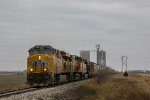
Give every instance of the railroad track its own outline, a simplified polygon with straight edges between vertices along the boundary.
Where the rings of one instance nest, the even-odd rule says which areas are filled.
[[[3,98],[8,97],[13,95],[20,94],[33,91],[44,89],[49,88],[55,87],[67,84],[72,83],[79,81],[83,81],[88,79],[83,79],[85,80],[76,80],[69,82],[63,82],[56,84],[52,84],[51,86],[45,87],[37,87],[39,88],[35,87],[37,88],[34,87],[21,89],[7,92],[0,93],[0,99]]]
[[[34,88],[30,87],[32,88],[25,88],[17,90],[6,92],[0,93],[0,98],[7,97],[12,95],[19,94],[32,91],[37,90],[39,88]]]

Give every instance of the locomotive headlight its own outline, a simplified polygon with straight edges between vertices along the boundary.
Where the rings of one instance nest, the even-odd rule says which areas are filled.
[[[33,70],[31,67],[30,71],[32,72]]]
[[[47,71],[46,67],[45,69],[44,67],[44,71]]]
[[[39,61],[41,58],[41,56],[39,56]]]

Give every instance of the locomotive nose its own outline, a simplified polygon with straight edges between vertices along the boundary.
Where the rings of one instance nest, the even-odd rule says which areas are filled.
[[[30,70],[31,72],[36,73],[46,72],[47,71],[46,64],[47,63],[40,61],[36,61],[38,62],[33,62],[32,67]]]

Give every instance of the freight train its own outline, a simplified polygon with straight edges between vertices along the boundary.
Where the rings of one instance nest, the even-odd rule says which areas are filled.
[[[70,55],[70,54],[63,51],[61,51],[52,47],[53,46],[45,45],[37,45],[29,49],[29,55],[27,59],[27,84],[29,84],[31,86],[47,86],[49,85],[58,83],[60,80],[61,75],[65,75],[66,76],[65,79],[67,81],[79,80],[87,78],[92,77],[94,72],[94,68],[95,64],[82,58],[75,55]]]

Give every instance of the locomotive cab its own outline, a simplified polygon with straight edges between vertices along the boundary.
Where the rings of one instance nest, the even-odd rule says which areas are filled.
[[[53,60],[53,56],[48,54],[45,54],[37,52],[38,50],[34,48],[33,48],[29,50],[29,55],[27,59],[27,84],[30,84],[32,86],[41,86],[50,84],[52,82],[52,78],[50,77],[52,77],[53,67],[52,68]],[[33,55],[33,49],[35,53],[36,50],[36,54],[34,53]],[[39,51],[41,52],[40,49]]]

